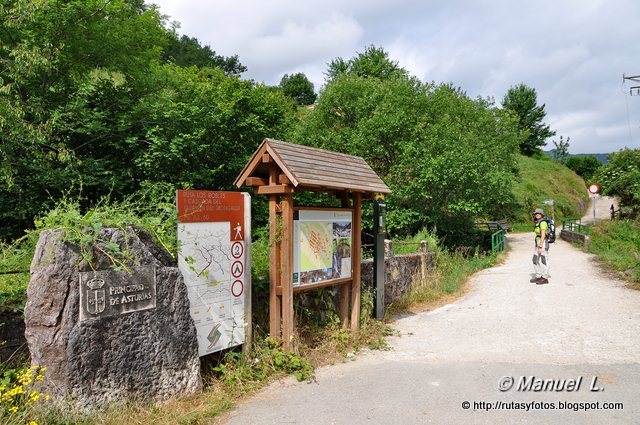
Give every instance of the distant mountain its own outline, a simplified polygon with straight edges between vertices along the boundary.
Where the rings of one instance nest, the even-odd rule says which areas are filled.
[[[609,154],[607,153],[598,153],[594,154],[569,154],[569,156],[594,156],[604,164],[606,165],[608,162],[608,158]],[[554,151],[553,149],[548,151],[543,151],[549,156],[553,157],[553,153]]]

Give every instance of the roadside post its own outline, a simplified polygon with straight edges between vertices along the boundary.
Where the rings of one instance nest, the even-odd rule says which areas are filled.
[[[550,199],[543,201],[544,204],[552,207],[552,218],[555,222],[555,203],[553,199]]]
[[[590,196],[591,199],[593,199],[592,205],[593,215],[593,223],[595,226],[596,220],[596,200],[600,198],[600,187],[598,183],[593,183],[589,185],[588,189]]]
[[[382,320],[384,317],[384,292],[385,270],[385,256],[384,258],[385,248],[384,243],[386,231],[385,216],[386,210],[386,206],[383,195],[378,195],[373,203],[374,211],[374,239],[373,278],[376,290],[374,294],[375,312],[375,318]]]

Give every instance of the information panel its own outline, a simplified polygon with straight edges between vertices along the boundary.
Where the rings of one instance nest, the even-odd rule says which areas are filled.
[[[301,210],[297,211],[294,223],[294,266],[293,281],[294,287],[337,279],[351,277],[352,212],[348,210]]]
[[[250,244],[246,244],[245,235],[250,235],[250,197],[247,193],[231,192],[183,190],[177,192],[179,253],[178,264],[188,290],[192,317],[197,329],[200,356],[212,353],[244,343],[246,318],[245,314],[250,282],[250,272],[247,261]]]

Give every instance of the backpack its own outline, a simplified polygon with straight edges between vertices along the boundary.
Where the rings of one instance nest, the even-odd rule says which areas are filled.
[[[546,221],[548,226],[547,239],[548,243],[554,243],[556,240],[556,228],[554,220],[552,218],[545,216],[543,220],[540,221]]]

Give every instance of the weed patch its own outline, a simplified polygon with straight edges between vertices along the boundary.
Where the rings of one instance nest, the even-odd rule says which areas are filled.
[[[587,251],[595,254],[622,277],[633,282],[630,286],[635,289],[640,289],[640,221],[624,220],[622,221],[603,221],[591,228],[591,243]]]
[[[401,301],[389,307],[388,314],[394,314],[409,309],[423,310],[443,299],[449,299],[452,295],[461,293],[469,276],[478,271],[496,264],[499,256],[492,254],[485,254],[477,252],[472,255],[465,255],[460,251],[449,252],[443,251],[436,256],[436,266],[428,272],[425,280],[423,281],[416,277],[411,292]]]

